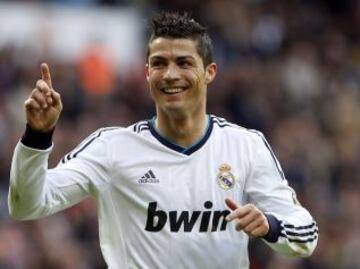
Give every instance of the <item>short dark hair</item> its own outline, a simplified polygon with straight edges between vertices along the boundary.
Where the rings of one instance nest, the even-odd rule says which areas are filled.
[[[164,12],[164,11],[154,15],[151,19],[150,23],[151,35],[147,47],[147,59],[148,59],[150,52],[149,46],[153,40],[160,37],[169,38],[183,38],[195,40],[197,44],[196,47],[198,53],[202,59],[205,68],[207,66],[213,62],[213,49],[212,42],[207,32],[207,29],[194,20],[189,14],[185,12],[182,14],[175,12]]]

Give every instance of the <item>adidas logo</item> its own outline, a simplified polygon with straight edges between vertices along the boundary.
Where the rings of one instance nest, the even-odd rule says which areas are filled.
[[[140,178],[138,179],[138,183],[144,184],[147,183],[159,183],[159,178],[158,180],[151,169]]]

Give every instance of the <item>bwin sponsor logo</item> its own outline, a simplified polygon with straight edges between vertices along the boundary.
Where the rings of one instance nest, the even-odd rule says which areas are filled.
[[[145,230],[151,232],[157,232],[161,231],[169,219],[170,232],[177,232],[182,231],[181,226],[184,232],[192,232],[196,222],[200,223],[198,232],[209,232],[207,231],[215,232],[219,230],[222,231],[226,230],[227,222],[224,218],[231,212],[228,210],[218,210],[212,211],[208,210],[200,211],[172,211],[166,212],[162,210],[157,210],[157,202],[150,202],[148,206],[147,217],[146,223]],[[214,204],[210,201],[206,201],[203,206],[207,209],[211,209]]]

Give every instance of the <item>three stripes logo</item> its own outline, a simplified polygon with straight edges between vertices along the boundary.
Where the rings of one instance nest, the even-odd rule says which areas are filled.
[[[281,229],[280,236],[281,236],[285,238],[290,242],[302,243],[306,243],[315,241],[318,237],[318,228],[317,224],[313,221],[310,225],[300,226],[295,226],[290,224],[286,224],[282,222],[279,224],[281,225]]]
[[[151,169],[140,178],[138,179],[138,183],[144,184],[149,183],[159,183],[159,179],[157,178],[156,177]]]

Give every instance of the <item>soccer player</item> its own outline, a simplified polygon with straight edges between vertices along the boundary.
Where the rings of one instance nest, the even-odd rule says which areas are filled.
[[[156,107],[156,114],[153,119],[141,121],[126,128],[117,127],[98,129],[61,160],[56,168],[48,170],[48,158],[53,148],[52,135],[62,109],[60,94],[53,88],[49,68],[45,63],[41,65],[42,78],[38,80],[25,105],[27,124],[25,134],[16,146],[12,162],[9,197],[9,212],[15,219],[26,220],[44,217],[69,207],[90,196],[96,200],[98,211],[101,250],[109,268],[250,268],[247,248],[249,237],[258,237],[275,250],[290,256],[303,257],[311,255],[317,243],[319,229],[308,211],[298,203],[294,191],[289,187],[282,170],[268,143],[260,132],[243,128],[206,112],[207,87],[215,78],[218,66],[213,62],[211,41],[204,27],[185,14],[163,12],[154,16],[151,21],[152,33],[148,43],[146,75],[150,91]]]

